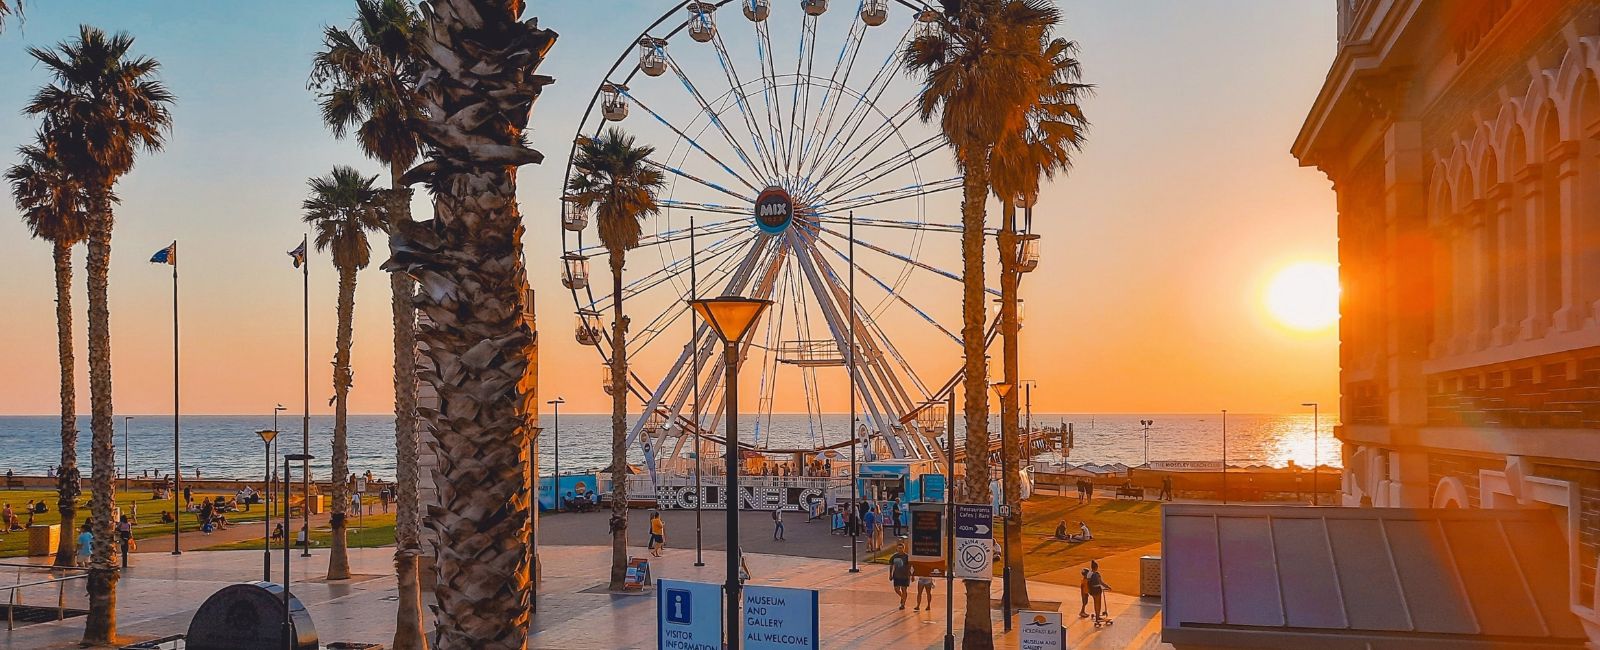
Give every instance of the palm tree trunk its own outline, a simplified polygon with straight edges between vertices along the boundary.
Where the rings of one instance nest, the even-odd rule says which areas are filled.
[[[72,261],[71,242],[53,242],[53,254],[56,290],[58,335],[58,351],[60,366],[61,461],[57,477],[58,507],[61,533],[54,561],[56,566],[73,566],[76,550],[75,522],[76,514],[76,501],[80,494],[76,447],[78,439],[75,399],[75,364],[73,330],[73,314],[71,306]]]
[[[116,637],[115,588],[120,575],[112,560],[114,525],[111,519],[114,500],[115,461],[108,289],[113,218],[108,189],[92,188],[94,222],[87,241],[88,361],[91,396],[92,535],[94,540],[88,581],[89,611],[85,622],[83,642],[87,644],[111,645]]]
[[[439,395],[437,409],[418,409],[435,441],[439,506],[431,507],[426,525],[437,534],[434,646],[441,650],[521,650],[527,647],[531,609],[530,504],[528,450],[536,409],[536,338],[528,312],[530,295],[522,255],[523,222],[517,206],[516,166],[542,161],[542,156],[523,145],[523,132],[542,86],[553,80],[534,73],[557,36],[522,17],[522,0],[436,0],[420,5],[425,20],[419,40],[427,118],[417,126],[432,158],[420,167],[433,190],[434,219],[399,226],[387,270],[403,270],[419,283],[416,306],[428,316],[416,334],[431,369],[418,375]]]
[[[1004,562],[1008,569],[1012,611],[1029,606],[1022,539],[1021,485],[1020,476],[1021,448],[1018,435],[1021,391],[1019,384],[1019,323],[1017,309],[1018,275],[1018,240],[1015,231],[1015,203],[1007,197],[1003,202],[1003,223],[998,242],[1001,264],[1001,332],[1003,339],[1004,381],[1014,388],[1001,400],[1002,453],[1009,471],[1003,478],[1003,490],[1010,515],[1006,519],[1004,530],[1005,546]]]
[[[964,172],[962,216],[963,312],[962,338],[964,353],[964,405],[966,426],[965,457],[965,499],[972,503],[990,503],[990,491],[988,415],[988,393],[985,350],[986,301],[984,287],[984,238],[985,202],[988,192],[986,153],[981,151],[961,151],[962,167]],[[966,580],[965,585],[967,602],[963,628],[962,648],[988,650],[993,647],[989,580]]]
[[[611,363],[612,397],[612,488],[611,503],[613,516],[619,519],[613,532],[611,565],[609,587],[613,590],[622,590],[625,580],[627,565],[627,525],[628,509],[626,441],[627,390],[626,333],[629,319],[623,315],[622,298],[624,255],[622,251],[611,251],[608,258],[613,284],[613,311]]]
[[[415,283],[402,272],[390,273],[394,342],[395,428],[396,442],[396,546],[394,558],[398,588],[396,626],[392,647],[396,650],[426,650],[418,570],[420,550],[420,521],[418,505],[419,443],[417,425],[416,314],[414,305]],[[401,183],[404,168],[391,167],[392,184],[387,210],[391,224],[411,223],[410,206],[411,190]],[[394,240],[391,236],[391,254]]]
[[[334,425],[332,445],[332,480],[333,502],[331,510],[331,543],[327,580],[342,580],[350,578],[347,542],[346,538],[348,507],[350,501],[347,434],[348,394],[353,379],[350,364],[350,353],[352,342],[354,296],[356,285],[355,269],[341,265],[339,272],[337,307],[337,329],[333,376],[334,396]]]

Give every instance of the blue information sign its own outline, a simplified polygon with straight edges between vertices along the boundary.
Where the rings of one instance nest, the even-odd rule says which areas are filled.
[[[748,650],[774,650],[819,649],[818,592],[814,590],[761,586],[747,586],[743,588],[744,608],[744,647]]]
[[[657,582],[658,626],[658,650],[720,650],[722,646],[722,585],[664,579]]]

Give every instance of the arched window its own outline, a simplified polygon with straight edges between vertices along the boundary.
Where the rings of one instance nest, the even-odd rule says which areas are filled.
[[[1584,80],[1576,114],[1579,143],[1578,191],[1581,208],[1575,215],[1579,221],[1576,225],[1578,245],[1574,248],[1580,252],[1578,282],[1578,294],[1582,304],[1580,310],[1600,317],[1600,83],[1591,75]]]
[[[1454,280],[1453,261],[1453,238],[1451,234],[1451,205],[1449,189],[1442,170],[1435,174],[1430,205],[1430,220],[1432,267],[1433,327],[1431,335],[1432,346],[1435,356],[1448,355],[1450,342],[1453,337],[1453,284]]]
[[[1492,332],[1500,324],[1500,286],[1503,270],[1503,264],[1500,233],[1502,220],[1509,217],[1502,203],[1505,197],[1496,193],[1499,180],[1496,155],[1490,149],[1480,164],[1481,188],[1483,216],[1480,227],[1475,228],[1482,243],[1482,271],[1478,285],[1480,292],[1478,303],[1479,324],[1480,332],[1486,335]]]
[[[1562,140],[1554,104],[1547,102],[1539,121],[1540,145],[1539,150],[1543,158],[1542,172],[1541,203],[1535,242],[1539,257],[1534,262],[1536,268],[1540,269],[1538,289],[1538,317],[1548,318],[1561,306],[1562,272],[1563,268],[1561,230],[1563,199],[1561,190],[1560,147]]]
[[[1452,188],[1454,211],[1453,227],[1455,320],[1457,338],[1464,340],[1467,349],[1476,348],[1475,335],[1479,333],[1479,322],[1476,317],[1480,310],[1482,278],[1484,267],[1481,246],[1477,243],[1482,222],[1474,212],[1476,193],[1470,171],[1463,165]]]
[[[1519,186],[1514,188],[1510,199],[1514,207],[1510,212],[1507,221],[1503,223],[1502,262],[1506,269],[1505,280],[1501,290],[1504,298],[1506,323],[1517,331],[1528,317],[1530,277],[1527,261],[1527,225],[1528,221],[1527,188]],[[1527,143],[1521,129],[1514,129],[1508,139],[1505,150],[1507,177],[1515,181],[1527,165]]]

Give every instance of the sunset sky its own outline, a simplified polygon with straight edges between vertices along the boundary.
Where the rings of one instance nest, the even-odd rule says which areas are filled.
[[[1079,42],[1084,78],[1098,89],[1084,105],[1093,130],[1070,175],[1046,187],[1035,218],[1045,257],[1021,288],[1027,303],[1022,376],[1036,379],[1035,412],[1298,412],[1303,401],[1337,404],[1337,331],[1298,298],[1336,258],[1334,194],[1319,171],[1299,168],[1287,150],[1334,54],[1334,2],[1140,2],[1093,0],[1066,2],[1062,34]],[[180,241],[184,412],[192,413],[268,413],[277,401],[298,410],[301,392],[301,279],[284,253],[300,241],[305,180],[340,163],[379,173],[351,142],[335,140],[322,125],[306,77],[324,25],[349,23],[352,4],[327,0],[250,3],[77,1],[27,3],[26,22],[8,24],[0,48],[0,162],[15,163],[14,147],[31,139],[37,122],[19,110],[46,76],[24,50],[71,37],[81,21],[136,36],[135,51],[161,60],[162,78],[178,97],[168,150],[144,157],[120,185],[111,275],[115,402],[119,413],[165,413],[171,408],[171,270],[146,261],[174,238]],[[526,250],[541,321],[542,400],[560,394],[575,413],[606,410],[597,356],[572,341],[572,299],[559,283],[557,206],[568,144],[605,69],[655,17],[675,4],[660,0],[531,1],[528,12],[561,36],[541,72],[556,78],[535,108],[528,135],[548,160],[520,171],[519,193],[528,227]],[[0,414],[47,414],[59,408],[50,246],[29,239],[7,194],[0,204],[0,259],[6,260],[4,336],[0,336]],[[392,409],[388,283],[376,263],[359,277],[351,412],[382,413]],[[334,332],[334,278],[326,255],[311,256],[312,411],[326,413]],[[77,249],[78,409],[88,411],[82,248]],[[954,236],[928,240],[930,263],[958,269]],[[928,221],[957,222],[956,196],[929,202]],[[952,346],[913,335],[897,345],[927,357]],[[954,306],[960,286],[949,282],[924,287]],[[418,217],[428,215],[425,193],[418,192]],[[1272,281],[1286,267],[1295,270],[1275,289]]]

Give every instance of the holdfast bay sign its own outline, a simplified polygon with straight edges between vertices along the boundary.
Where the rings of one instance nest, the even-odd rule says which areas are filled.
[[[814,487],[775,486],[739,486],[739,509],[744,510],[767,511],[779,510],[806,512],[814,501],[823,500],[823,489]],[[694,485],[682,486],[657,486],[657,504],[662,509],[694,509],[696,501],[696,489]],[[700,489],[703,497],[702,508],[712,509],[725,508],[725,485],[703,485]]]

